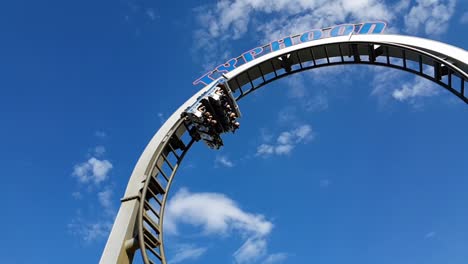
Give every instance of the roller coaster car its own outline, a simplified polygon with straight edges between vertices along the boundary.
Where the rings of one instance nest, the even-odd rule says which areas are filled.
[[[199,97],[195,103],[186,109],[182,115],[192,137],[197,141],[201,139],[212,149],[218,149],[224,144],[220,136],[223,133],[230,132],[234,132],[241,126],[237,120],[241,115],[236,101],[232,95],[230,88],[226,84],[218,82],[211,88]]]

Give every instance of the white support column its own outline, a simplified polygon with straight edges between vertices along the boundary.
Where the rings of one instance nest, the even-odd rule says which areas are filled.
[[[128,264],[132,263],[134,251],[129,250],[127,241],[132,239],[135,232],[135,226],[138,210],[139,202],[137,198],[122,202],[119,211],[117,215],[106,245],[100,260],[99,264]]]

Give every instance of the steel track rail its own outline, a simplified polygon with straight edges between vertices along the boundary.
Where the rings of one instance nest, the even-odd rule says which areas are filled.
[[[247,95],[272,82],[290,75],[317,68],[338,65],[371,65],[393,68],[415,74],[438,84],[468,104],[466,89],[468,85],[468,52],[464,50],[442,43],[430,40],[405,36],[379,35],[359,35],[324,39],[294,46],[277,51],[256,59],[241,66],[223,76],[239,100]],[[106,264],[117,263],[121,264],[132,263],[138,249],[144,263],[167,263],[163,240],[163,220],[169,191],[174,177],[183,159],[195,141],[190,136],[180,114],[208,89],[209,85],[200,90],[179,108],[166,122],[153,137],[141,156],[133,172],[120,208],[100,262]],[[284,60],[278,59],[286,55],[290,59],[286,68]]]

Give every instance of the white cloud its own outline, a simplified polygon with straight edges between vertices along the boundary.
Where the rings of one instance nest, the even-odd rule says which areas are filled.
[[[99,138],[103,138],[107,137],[107,133],[103,131],[96,131],[95,134],[95,136]]]
[[[206,234],[225,234],[234,229],[243,233],[259,236],[263,236],[269,234],[273,228],[273,224],[265,219],[263,215],[251,214],[243,211],[234,201],[222,194],[214,193],[191,193],[186,189],[182,188],[174,196],[168,203],[166,210],[165,228],[169,234],[177,234],[177,224],[182,223],[189,224],[202,227]]]
[[[269,36],[276,37],[280,35],[284,36],[291,32],[283,32],[281,31],[293,29],[299,32],[314,28],[332,25],[338,22],[344,22],[348,20],[360,20],[379,19],[390,20],[393,18],[393,14],[390,10],[382,1],[374,0],[359,0],[355,1],[339,0],[331,0],[327,1],[319,0],[268,0],[264,1],[252,0],[219,0],[213,8],[202,8],[200,13],[201,21],[205,22],[206,30],[212,38],[219,38],[223,33],[230,32],[228,39],[238,39],[246,33],[252,23],[258,23],[254,16],[269,15],[275,15],[276,19],[270,19],[259,27],[260,31],[266,31],[265,36]]]
[[[82,183],[86,183],[93,182],[97,184],[101,183],[108,178],[108,173],[113,167],[112,163],[107,160],[100,160],[94,157],[92,157],[87,161],[83,163],[75,165],[73,171],[72,175],[76,177]]]
[[[263,128],[261,129],[260,130],[261,136],[261,140],[264,142],[271,142],[269,141],[273,140],[274,136],[268,129],[264,128]]]
[[[301,75],[297,75],[297,74],[289,77],[286,82],[287,82],[289,88],[288,91],[288,96],[291,98],[301,99],[305,97],[307,94],[307,90],[304,83],[304,79]]]
[[[282,145],[277,145],[275,148],[275,153],[278,155],[285,155],[290,154],[294,147],[294,145],[289,144],[286,144]]]
[[[266,239],[273,229],[273,224],[262,215],[249,213],[243,210],[231,199],[223,194],[215,193],[192,193],[183,187],[169,201],[166,208],[165,225],[165,229],[169,235],[177,235],[178,225],[183,224],[187,224],[198,227],[201,227],[204,235],[217,235],[228,236],[234,234],[239,235],[246,240],[241,247],[233,254],[236,263],[246,263],[262,257],[267,251],[267,244]]]
[[[146,14],[150,20],[154,21],[155,20],[160,17],[158,16],[153,8],[147,8],[146,10]]]
[[[395,89],[395,87],[401,87],[402,83],[401,80],[405,79],[404,73],[395,69],[386,69],[383,67],[375,67],[371,69],[367,69],[374,75],[372,82],[372,90],[371,95],[377,98],[379,106],[383,108],[388,106],[389,103],[395,100],[392,95],[392,93]]]
[[[400,30],[414,34],[424,33],[431,36],[446,32],[448,25],[456,10],[456,0],[401,0],[392,2],[380,0],[359,0],[355,1],[343,0],[267,0],[263,1],[255,0],[218,0],[215,4],[205,5],[196,9],[196,15],[200,26],[194,33],[196,54],[206,54],[204,65],[209,61],[213,66],[225,61],[221,58],[226,58],[226,50],[230,50],[233,41],[244,39],[249,33],[255,34],[258,45],[267,43],[272,40],[313,29],[342,23],[375,20],[386,20],[389,25],[387,32],[398,33],[400,24],[405,26]],[[328,108],[328,100],[322,89],[317,96],[309,99],[310,93],[303,81],[304,77],[297,76],[286,78],[289,87],[288,94],[290,98],[302,99],[299,104],[305,111],[322,111]],[[460,19],[460,23],[468,23],[468,12],[465,12]],[[279,119],[292,119],[295,117],[283,113]],[[310,79],[318,80],[315,75],[300,75]],[[320,74],[327,77],[325,81],[330,82],[332,78],[326,74]],[[387,93],[382,102],[393,96]],[[338,67],[330,67],[331,71],[336,71]],[[263,148],[262,150],[268,151],[272,148]],[[321,71],[317,69],[311,72],[313,73]]]
[[[265,255],[267,251],[267,243],[265,239],[261,238],[250,238],[233,254],[235,261],[235,263],[241,264],[248,263],[252,263],[256,262],[259,258]]]
[[[85,222],[79,215],[77,218],[73,219],[71,223],[67,226],[69,231],[74,235],[78,236],[84,241],[88,243],[107,237],[112,227],[112,223],[109,221]]]
[[[258,45],[263,44],[269,41],[295,33],[296,34],[312,29],[330,26],[351,21],[383,20],[390,21],[394,19],[394,12],[382,0],[356,0],[352,1],[346,0],[267,0],[263,1],[255,0],[219,0],[214,4],[201,6],[195,9],[196,17],[200,28],[194,30],[194,48],[193,53],[196,59],[201,59],[205,70],[209,70],[232,56],[229,52],[232,40],[238,40],[244,37],[249,30],[257,36]]]
[[[329,108],[328,98],[322,93],[320,93],[304,101],[304,109],[309,112],[320,112],[324,111]]]
[[[406,30],[413,33],[423,29],[426,34],[439,34],[445,32],[449,21],[455,10],[456,0],[417,0],[414,4],[409,0],[401,0],[388,6],[384,1],[376,0],[357,0],[353,1],[343,0],[268,0],[264,1],[252,0],[220,0],[214,5],[205,6],[197,9],[199,22],[204,28],[197,30],[199,37],[203,35],[203,39],[234,40],[239,39],[245,35],[250,28],[256,28],[263,40],[268,41],[292,34],[306,31],[311,29],[324,27],[351,21],[383,20],[396,23],[399,18],[403,17]],[[271,15],[272,19],[256,19],[262,17]]]
[[[284,145],[290,144],[293,140],[293,136],[292,132],[283,132],[278,136],[277,141],[279,144]]]
[[[328,109],[328,103],[327,92],[326,90],[331,83],[330,79],[339,79],[338,76],[342,77],[344,73],[341,67],[330,67],[331,71],[327,71],[327,68],[317,69],[302,75],[298,74],[295,74],[285,79],[286,86],[288,87],[287,92],[287,96],[293,100],[289,106],[279,112],[279,121],[285,123],[297,119],[295,112],[300,109],[302,111],[304,110],[308,112],[321,112]],[[310,85],[311,79],[315,82],[320,82],[319,87],[312,85],[315,87],[306,87],[306,83]]]
[[[422,27],[427,35],[439,34],[444,33],[447,29],[449,21],[454,13],[456,4],[456,0],[416,0],[416,5],[412,6],[408,14],[404,18],[406,28],[408,32],[413,33],[417,33]]]
[[[402,30],[413,34],[422,32],[429,35],[440,34],[446,32],[448,24],[454,13],[456,6],[456,0],[402,0],[387,4],[383,1],[377,0],[361,0],[357,1],[337,0],[324,1],[320,0],[269,0],[265,1],[251,0],[218,0],[215,5],[206,5],[197,9],[198,19],[202,27],[196,30],[197,49],[206,49],[202,53],[210,54],[209,60],[215,64],[222,62],[220,55],[228,49],[227,45],[234,40],[244,37],[250,30],[259,38],[259,45],[275,39],[316,28],[352,21],[363,21],[375,19],[388,21],[390,26],[403,23],[406,27]],[[308,98],[310,93],[304,84],[304,77],[298,75],[287,78],[289,98],[301,99],[300,106],[307,111],[322,111],[328,108],[328,101],[323,91],[314,97]],[[399,100],[428,95],[422,90],[408,89],[399,89],[394,94],[386,92],[378,99],[382,102],[387,102],[392,98]],[[280,113],[280,120],[287,122],[296,118],[289,111]],[[260,147],[259,153],[272,153],[272,144]],[[463,23],[468,23],[468,12],[464,12],[460,20]],[[283,147],[279,149],[281,153],[287,153],[290,147]],[[389,83],[395,83],[396,79],[386,78]],[[331,82],[329,74],[321,74],[327,76],[326,81]],[[390,31],[394,32],[398,31],[398,27],[393,27]],[[315,75],[306,77],[318,80]],[[329,70],[336,71],[336,66]],[[376,88],[372,94],[377,95]],[[319,72],[318,68],[311,73]],[[384,72],[391,72],[386,68]]]
[[[388,107],[390,103],[395,101],[406,102],[417,108],[423,105],[423,98],[434,96],[439,94],[442,88],[433,82],[418,76],[411,76],[410,74],[395,70],[390,70],[380,67],[371,70],[375,75],[374,79],[372,83],[373,88],[371,95],[376,97],[381,107]],[[423,70],[427,72],[429,68]]]
[[[113,166],[111,162],[107,160],[98,158],[105,154],[105,146],[98,146],[89,150],[88,156],[92,156],[87,161],[77,164],[73,167],[72,176],[78,179],[81,188],[86,188],[86,192],[96,194],[84,197],[83,190],[73,192],[72,195],[75,199],[87,202],[86,215],[83,215],[81,208],[68,225],[69,231],[73,234],[80,237],[84,242],[91,242],[108,236],[115,214],[114,207],[112,201],[112,196],[113,192],[111,186],[107,186],[100,184],[106,181],[109,177],[109,173]],[[105,136],[103,133],[99,136]]]
[[[106,150],[104,146],[96,146],[94,150],[95,155],[99,157],[103,156],[105,154]]]
[[[229,168],[234,167],[234,163],[226,156],[222,155],[218,155],[215,160],[215,165],[218,166],[228,167]]]
[[[143,21],[154,21],[159,20],[160,16],[157,8],[148,1],[122,0],[121,3],[125,5],[126,8],[124,18],[127,23],[131,23]],[[140,32],[140,28],[136,26],[136,32]]]
[[[111,223],[103,223],[99,222],[101,223],[87,224],[83,226],[80,232],[82,232],[83,238],[86,241],[90,241],[98,239],[107,237],[109,233],[112,226]]]
[[[81,200],[83,198],[83,194],[82,196],[81,192],[77,191],[72,193],[72,197],[77,200]]]
[[[113,210],[112,197],[113,191],[109,188],[106,189],[100,192],[98,192],[97,197],[98,195],[98,200],[100,204],[105,211],[110,214],[113,214]]]
[[[184,244],[182,245],[178,245],[175,252],[173,257],[170,259],[170,263],[174,263],[174,264],[186,261],[187,260],[194,260],[199,258],[204,254],[206,253],[207,249],[208,248],[193,246],[195,245]]]
[[[400,0],[400,1],[396,3],[393,7],[394,11],[398,14],[399,13],[405,12],[409,9],[411,2],[411,0]]]
[[[291,112],[298,106],[303,110],[310,112],[321,112],[328,109],[328,100],[325,89],[322,89],[328,84],[330,84],[330,79],[334,78],[334,76],[339,76],[340,71],[339,68],[333,67],[334,71],[324,74],[309,74],[299,75],[297,74],[290,76],[285,80],[288,88],[288,97],[296,101],[291,105],[295,105],[290,110],[291,106],[285,109],[280,112],[280,121],[283,122],[296,118]],[[314,79],[314,81],[324,83],[319,87],[306,87],[306,82],[310,82],[309,78]],[[322,73],[324,68],[309,72],[312,73]],[[327,78],[322,77],[327,75]]]
[[[392,97],[399,101],[405,101],[411,99],[415,97],[427,97],[437,95],[439,90],[435,84],[428,80],[418,77],[417,76],[414,80],[403,84],[402,88],[393,90]]]
[[[295,130],[294,129],[293,134],[296,138],[295,139],[296,143],[298,143],[312,139],[312,129],[310,125],[302,125]]]
[[[265,144],[261,144],[257,149],[257,155],[263,156],[266,155],[273,154],[275,151],[275,147],[271,145]]]
[[[425,239],[430,239],[434,237],[435,237],[436,233],[432,231],[426,234],[425,235]]]
[[[115,216],[114,208],[112,202],[112,191],[108,186],[106,189],[97,193],[97,200],[101,208],[97,209],[97,217],[91,218],[88,214],[87,216],[83,215],[81,210],[78,210],[78,212],[71,221],[68,225],[68,229],[73,235],[77,236],[84,241],[88,243],[102,239],[106,238],[109,234],[112,227],[112,223]],[[83,200],[83,196],[80,192],[76,192],[72,194],[77,200],[76,196],[79,196],[79,200]],[[97,204],[94,201],[93,204]]]
[[[167,119],[163,113],[161,112],[160,111],[157,115],[159,119],[160,123],[160,124],[164,124],[165,123]]]
[[[268,256],[262,263],[263,264],[275,264],[284,262],[287,258],[287,254],[283,253],[276,253]]]
[[[296,122],[298,118],[297,115],[297,108],[293,106],[287,106],[279,111],[278,116],[278,122],[285,124],[288,124]]]
[[[280,155],[285,155],[290,154],[293,149],[300,143],[305,143],[313,139],[314,135],[313,134],[312,127],[309,125],[302,125],[298,127],[289,131],[284,131],[278,136],[275,144],[262,144],[258,147],[256,152],[256,156],[260,156],[265,157],[273,154]]]

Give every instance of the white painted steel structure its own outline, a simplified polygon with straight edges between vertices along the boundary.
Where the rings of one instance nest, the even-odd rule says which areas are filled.
[[[350,35],[338,37],[322,39],[292,46],[265,55],[247,63],[224,75],[225,81],[237,96],[237,101],[253,91],[273,81],[293,73],[325,66],[349,64],[362,64],[384,66],[404,70],[421,76],[439,84],[467,103],[468,69],[468,51],[443,43],[427,39],[397,35]],[[163,225],[164,209],[172,180],[182,159],[194,141],[184,142],[182,136],[189,133],[180,114],[196,101],[198,97],[212,86],[214,82],[196,93],[176,110],[155,134],[143,152],[136,165],[131,176],[120,208],[102,256],[100,263],[106,264],[117,263],[132,263],[135,253],[142,255],[144,263],[166,263],[163,244]],[[289,54],[288,70],[279,58]]]

